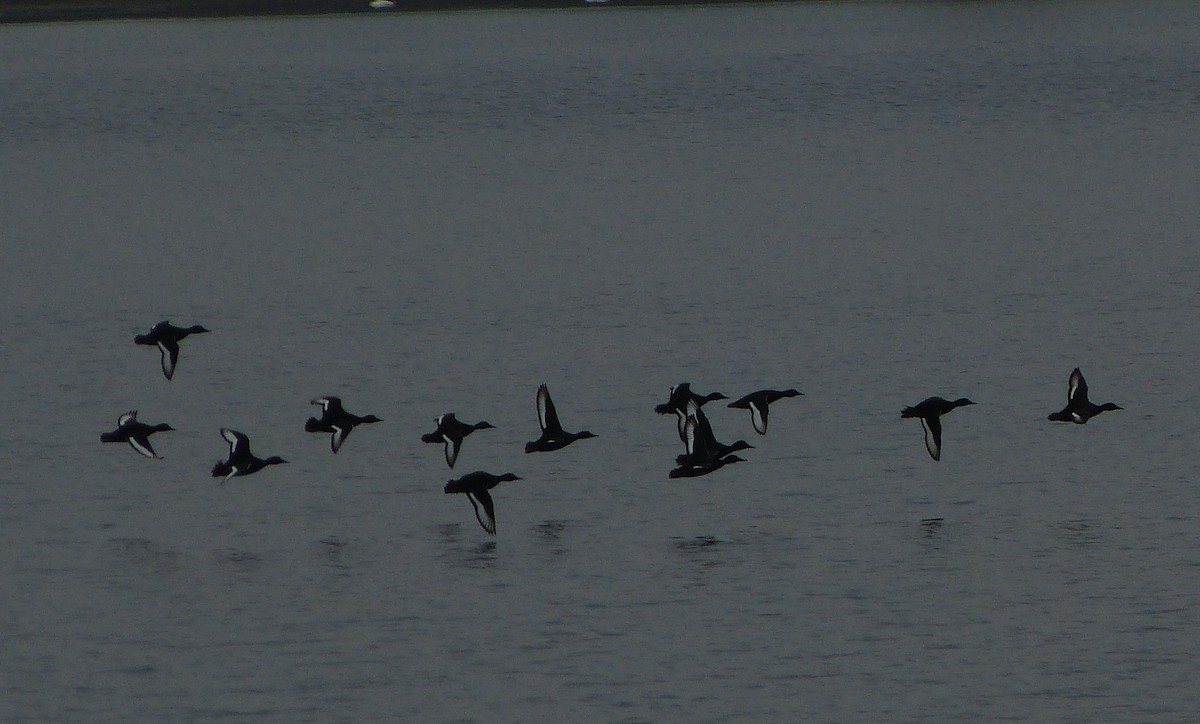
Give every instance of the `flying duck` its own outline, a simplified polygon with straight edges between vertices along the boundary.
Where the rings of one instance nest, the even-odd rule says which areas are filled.
[[[688,402],[695,400],[700,407],[707,402],[729,398],[720,392],[714,392],[704,395],[692,392],[688,382],[682,382],[671,388],[668,401],[655,407],[654,412],[663,415],[675,414],[677,418],[677,431],[682,442],[685,438],[684,428],[686,420]]]
[[[729,408],[746,409],[750,411],[753,426],[756,432],[761,435],[765,435],[767,431],[768,419],[768,406],[781,399],[799,396],[804,394],[794,389],[780,390],[763,389],[749,394],[727,405]]]
[[[205,333],[210,331],[198,324],[187,328],[175,327],[165,320],[153,326],[149,333],[144,335],[135,335],[134,342],[139,345],[156,346],[160,349],[162,370],[167,380],[172,380],[179,353],[179,341],[192,334]]]
[[[1061,411],[1049,414],[1048,419],[1052,421],[1073,422],[1077,424],[1084,424],[1091,418],[1103,412],[1124,409],[1112,402],[1101,405],[1097,405],[1089,401],[1087,384],[1079,368],[1075,367],[1069,377],[1067,405]]]
[[[165,422],[153,426],[137,421],[137,410],[130,410],[119,417],[116,431],[100,434],[101,442],[127,442],[137,452],[145,457],[159,459],[149,441],[149,435],[158,432],[175,430]]]
[[[539,422],[542,432],[539,440],[528,442],[525,447],[525,453],[538,452],[546,452],[561,449],[577,440],[596,437],[592,432],[584,431],[574,433],[564,431],[559,421],[554,404],[551,398],[546,384],[542,384],[538,389],[537,398],[537,405]]]
[[[230,452],[227,461],[218,461],[212,471],[212,477],[223,477],[221,484],[228,481],[231,477],[250,475],[269,465],[281,464],[288,462],[277,456],[264,459],[257,458],[250,452],[249,439],[245,434],[228,428],[220,428],[221,435],[230,444]]]
[[[483,529],[490,535],[496,535],[496,525],[493,501],[488,491],[502,482],[521,480],[522,479],[511,473],[496,475],[483,471],[475,471],[455,480],[451,480],[446,483],[444,490],[445,494],[465,493],[473,506],[478,521]]]
[[[934,461],[940,460],[941,440],[941,427],[940,416],[945,414],[960,406],[976,404],[965,397],[950,401],[938,396],[934,396],[926,399],[914,406],[904,408],[901,413],[902,418],[920,417],[925,435],[926,448]]]
[[[685,453],[676,457],[677,468],[670,473],[668,477],[693,477],[710,473],[729,463],[745,460],[731,453],[754,448],[744,440],[738,440],[731,444],[725,444],[717,441],[711,427],[697,400],[690,400],[687,406],[687,417],[685,423]]]
[[[335,396],[327,396],[314,399],[310,403],[322,406],[322,415],[320,419],[309,417],[305,424],[305,431],[310,432],[320,432],[331,433],[331,451],[336,454],[352,430],[356,425],[383,422],[380,418],[373,415],[361,416],[354,415],[345,411],[340,398]]]
[[[668,477],[674,479],[689,477],[697,477],[705,475],[715,471],[728,464],[745,461],[745,459],[733,454],[719,458],[715,458],[704,464],[698,465],[682,465],[673,469],[668,473]]]
[[[456,420],[455,413],[451,412],[442,415],[435,419],[436,428],[433,432],[423,435],[421,439],[425,443],[444,444],[445,459],[449,467],[453,468],[461,447],[464,438],[476,430],[490,429],[495,427],[484,420],[473,425]]]

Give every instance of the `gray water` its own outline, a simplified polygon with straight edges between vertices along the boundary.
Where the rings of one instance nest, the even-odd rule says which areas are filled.
[[[1199,711],[1200,559],[1197,543],[1197,274],[1200,269],[1200,11],[1192,2],[850,3],[0,26],[0,293],[4,296],[0,440],[0,718],[5,720],[470,721],[1192,721]],[[674,421],[651,412],[681,380],[735,397],[762,387],[797,387],[806,395],[774,405],[769,434],[756,436],[744,411],[708,406],[718,438],[751,442],[746,461],[693,481],[666,479],[679,446]],[[498,537],[484,534],[463,497],[442,494],[444,481],[478,468],[522,476],[495,489]],[[356,430],[338,455],[302,425],[323,393],[386,422]],[[548,382],[566,428],[599,434],[555,453],[524,455],[522,443],[537,437],[535,389]],[[219,486],[208,471],[227,452],[220,426],[249,432],[255,452],[290,462]],[[173,382],[162,378],[157,352],[131,342],[161,318],[213,330],[185,341]],[[946,416],[942,461],[928,458],[919,424],[898,411],[934,394],[977,401]],[[127,408],[178,429],[152,438],[161,461],[97,440]],[[455,471],[421,437],[446,410],[497,426],[468,438]],[[1095,400],[1123,406],[1082,426],[1049,423],[1078,364]]]

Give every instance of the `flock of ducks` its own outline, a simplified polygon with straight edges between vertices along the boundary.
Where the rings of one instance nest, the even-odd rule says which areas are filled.
[[[660,415],[676,415],[678,435],[685,451],[677,456],[668,478],[687,478],[708,475],[727,465],[746,461],[735,453],[754,447],[742,439],[729,444],[718,441],[702,408],[708,402],[729,399],[719,391],[706,394],[695,393],[686,381],[671,388],[668,400],[653,409]],[[510,472],[498,475],[479,470],[445,483],[445,494],[466,494],[480,525],[488,534],[496,535],[495,504],[489,492],[499,484],[522,479]],[[304,426],[307,433],[329,433],[331,450],[336,455],[355,426],[384,421],[374,415],[359,416],[346,411],[339,397],[323,396],[311,401],[321,407],[321,417],[309,417]],[[525,445],[525,453],[551,452],[596,435],[589,431],[569,432],[564,429],[546,384],[538,387],[536,402],[541,436]],[[219,431],[229,446],[228,458],[217,462],[211,472],[223,484],[234,477],[250,475],[267,467],[288,462],[279,456],[260,458],[252,454],[247,434],[223,427]],[[976,404],[964,397],[951,401],[935,395],[901,411],[901,418],[920,418],[924,430],[926,450],[934,461],[940,460],[942,443],[941,417],[959,407]],[[134,336],[135,343],[160,349],[162,371],[167,380],[172,380],[178,361],[179,342],[190,335],[210,332],[202,326],[178,327],[162,320],[146,334]],[[447,466],[453,470],[464,441],[473,432],[495,427],[486,421],[468,423],[458,420],[453,412],[436,417],[436,428],[420,438],[425,443],[442,445]],[[1102,412],[1123,409],[1112,402],[1098,405],[1089,401],[1087,384],[1078,366],[1070,373],[1066,407],[1047,416],[1050,421],[1083,424]],[[155,433],[175,430],[165,422],[152,425],[140,422],[134,409],[119,416],[116,430],[100,434],[103,443],[127,443],[138,453],[149,458],[158,458],[148,438]],[[804,394],[794,389],[764,389],[745,395],[726,406],[749,411],[753,427],[760,436],[767,433],[770,404]]]

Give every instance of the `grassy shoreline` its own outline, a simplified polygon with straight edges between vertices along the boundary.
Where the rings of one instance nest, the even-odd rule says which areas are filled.
[[[185,18],[302,15],[496,9],[524,9],[577,7],[718,4],[733,4],[726,0],[584,0],[395,0],[395,7],[387,9],[372,9],[365,0],[0,0],[0,24],[19,23],[62,22],[113,19]]]

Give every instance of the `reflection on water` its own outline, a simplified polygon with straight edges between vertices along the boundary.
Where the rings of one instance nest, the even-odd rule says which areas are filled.
[[[1068,544],[1078,546],[1092,546],[1097,544],[1101,541],[1103,534],[1095,519],[1076,519],[1064,521],[1061,525],[1062,537]]]
[[[180,564],[180,556],[178,551],[142,537],[114,537],[109,539],[109,543],[114,547],[123,558],[136,567],[159,573],[165,573],[177,570]]]
[[[248,551],[230,548],[231,549],[221,549],[213,551],[213,557],[216,562],[236,572],[247,572],[257,570],[263,563],[261,558],[256,554]]]

